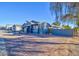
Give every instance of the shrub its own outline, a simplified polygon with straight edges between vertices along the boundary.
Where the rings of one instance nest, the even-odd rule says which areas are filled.
[[[77,21],[76,24],[79,28],[79,21]]]
[[[52,27],[48,28],[49,33],[52,33],[52,28],[50,28]]]
[[[71,27],[67,25],[63,25],[63,28],[66,29],[71,29]]]
[[[74,31],[78,31],[79,29],[78,27],[74,27],[74,29],[73,27]]]
[[[53,25],[60,26],[60,22],[54,22]]]

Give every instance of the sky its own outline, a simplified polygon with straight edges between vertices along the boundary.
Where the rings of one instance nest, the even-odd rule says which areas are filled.
[[[31,20],[35,20],[41,22],[45,22],[52,23],[53,22],[50,10],[49,6],[50,7],[48,2],[0,2],[0,25],[11,24],[21,24],[25,23],[25,21]]]

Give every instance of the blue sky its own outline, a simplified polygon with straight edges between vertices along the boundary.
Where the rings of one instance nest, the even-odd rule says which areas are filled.
[[[44,22],[52,23],[53,22],[49,7],[50,7],[48,2],[25,2],[27,3],[21,2],[15,2],[17,3],[13,2],[0,2],[0,25],[11,24],[22,24],[27,20],[35,20],[41,22],[46,21]]]

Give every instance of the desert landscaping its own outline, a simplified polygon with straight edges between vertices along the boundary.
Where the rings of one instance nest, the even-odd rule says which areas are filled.
[[[41,38],[41,37],[33,35],[18,35],[20,36],[16,35],[12,35],[12,33],[1,33],[0,36],[0,38],[4,39],[3,40],[3,44],[0,40],[0,44],[3,46],[0,46],[0,53],[1,51],[0,55],[5,55],[3,56],[9,55],[14,56],[18,55],[16,56],[74,56],[72,55],[77,56],[79,55],[79,41],[78,37],[60,37],[54,36]]]

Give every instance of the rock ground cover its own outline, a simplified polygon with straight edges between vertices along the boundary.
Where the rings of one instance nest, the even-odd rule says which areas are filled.
[[[0,33],[0,38],[4,38],[5,39],[1,39],[4,41],[1,41],[0,50],[0,55],[3,56],[1,55],[5,56],[3,55],[16,56],[73,56],[71,55],[75,56],[78,56],[79,54],[79,38],[77,37],[72,38],[74,37],[56,37],[56,36],[43,38],[33,35],[23,35],[17,36],[19,35],[14,35],[7,33],[2,33],[1,35]]]

